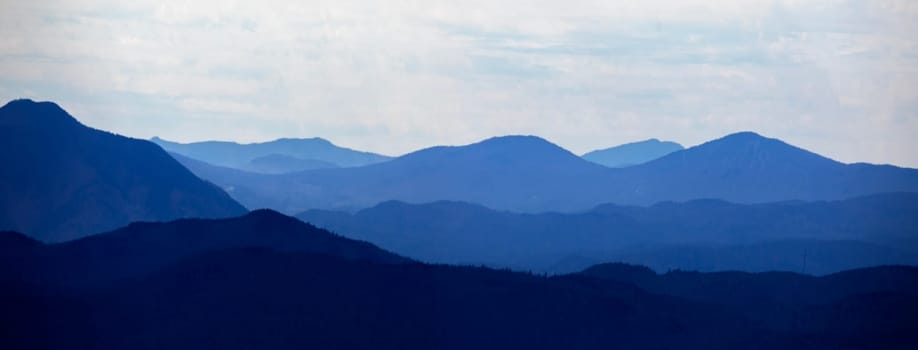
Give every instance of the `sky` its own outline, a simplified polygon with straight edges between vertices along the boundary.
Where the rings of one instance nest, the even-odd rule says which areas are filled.
[[[55,101],[88,126],[140,138],[160,137],[183,142],[207,140],[262,141],[285,137],[323,137],[343,146],[395,155],[435,145],[458,145],[507,134],[536,134],[576,153],[649,138],[672,140],[690,146],[737,131],[752,130],[845,162],[888,163],[918,168],[918,0],[705,1],[695,0],[567,0],[271,1],[220,1],[0,0],[0,100],[24,98]]]

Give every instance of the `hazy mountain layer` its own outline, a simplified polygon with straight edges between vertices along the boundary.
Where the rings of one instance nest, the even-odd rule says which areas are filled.
[[[388,160],[387,156],[340,147],[322,138],[295,139],[287,138],[261,143],[240,144],[235,142],[215,141],[196,142],[187,144],[172,142],[154,136],[152,140],[168,151],[180,154],[215,165],[265,173],[281,173],[323,168],[363,166]]]
[[[645,163],[657,159],[670,153],[684,149],[680,144],[669,141],[661,141],[657,139],[650,139],[644,141],[629,143],[609,148],[592,151],[582,155],[583,159],[612,168],[617,168],[630,166]]]
[[[829,273],[846,269],[887,264],[918,264],[918,194],[900,193],[868,196],[839,201],[819,202],[787,202],[747,205],[711,200],[700,200],[683,203],[663,203],[648,207],[603,205],[587,212],[571,214],[524,214],[491,210],[481,206],[456,202],[440,202],[418,205],[390,201],[355,213],[314,210],[298,214],[299,218],[350,237],[375,243],[384,248],[422,261],[442,263],[469,263],[545,272],[569,272],[603,261],[623,261],[647,265],[660,270],[683,268],[702,270],[740,270],[755,271],[784,270]]]
[[[707,198],[715,198],[740,203],[757,203],[790,200],[832,200],[885,192],[918,192],[918,170],[867,164],[843,164],[773,139],[765,138],[753,133],[738,133],[684,150],[671,153],[654,161],[625,168],[611,169],[585,160],[540,138],[529,136],[498,137],[467,146],[428,148],[382,163],[356,168],[322,169],[280,176],[241,176],[237,173],[188,167],[199,175],[234,191],[233,196],[250,208],[272,208],[289,214],[311,209],[336,209],[353,210],[369,207],[388,200],[421,203],[443,200],[471,202],[496,209],[529,212],[586,210],[602,203],[646,205],[669,200],[682,201]]]

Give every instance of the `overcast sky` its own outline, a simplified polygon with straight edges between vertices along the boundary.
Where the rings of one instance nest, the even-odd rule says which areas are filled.
[[[739,130],[753,130],[846,162],[863,161],[918,166],[918,0],[776,1],[612,0],[414,1],[210,1],[0,0],[0,96],[4,101],[22,97],[56,101],[87,125],[135,137],[192,141],[216,139],[250,142],[285,137],[324,137],[340,145],[395,155],[432,145],[469,143],[498,134],[536,134],[578,153],[653,137],[694,145]]]

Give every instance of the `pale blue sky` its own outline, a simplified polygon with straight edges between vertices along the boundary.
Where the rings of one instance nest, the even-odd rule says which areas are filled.
[[[738,130],[751,130],[782,139],[845,162],[864,161],[918,167],[918,11],[918,2],[912,0],[710,1],[691,0],[445,1],[206,1],[0,0],[0,99],[26,98],[56,101],[90,126],[142,138],[157,136],[180,141],[219,139],[247,142],[286,137],[324,137],[345,146],[395,155],[436,144],[462,144],[501,134],[537,134],[578,153],[652,137],[693,145]]]

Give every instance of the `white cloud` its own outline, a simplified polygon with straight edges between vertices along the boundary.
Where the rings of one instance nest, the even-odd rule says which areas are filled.
[[[648,137],[668,138],[692,145],[737,130],[757,130],[845,161],[888,162],[918,167],[917,145],[918,95],[918,5],[913,1],[769,1],[652,0],[488,1],[182,1],[36,0],[0,3],[0,98],[30,97],[60,101],[88,124],[137,137],[160,136],[182,140],[223,139],[250,141],[281,137],[324,136],[344,145],[395,154],[435,144],[459,144],[505,133],[531,133],[543,136],[578,152]]]

